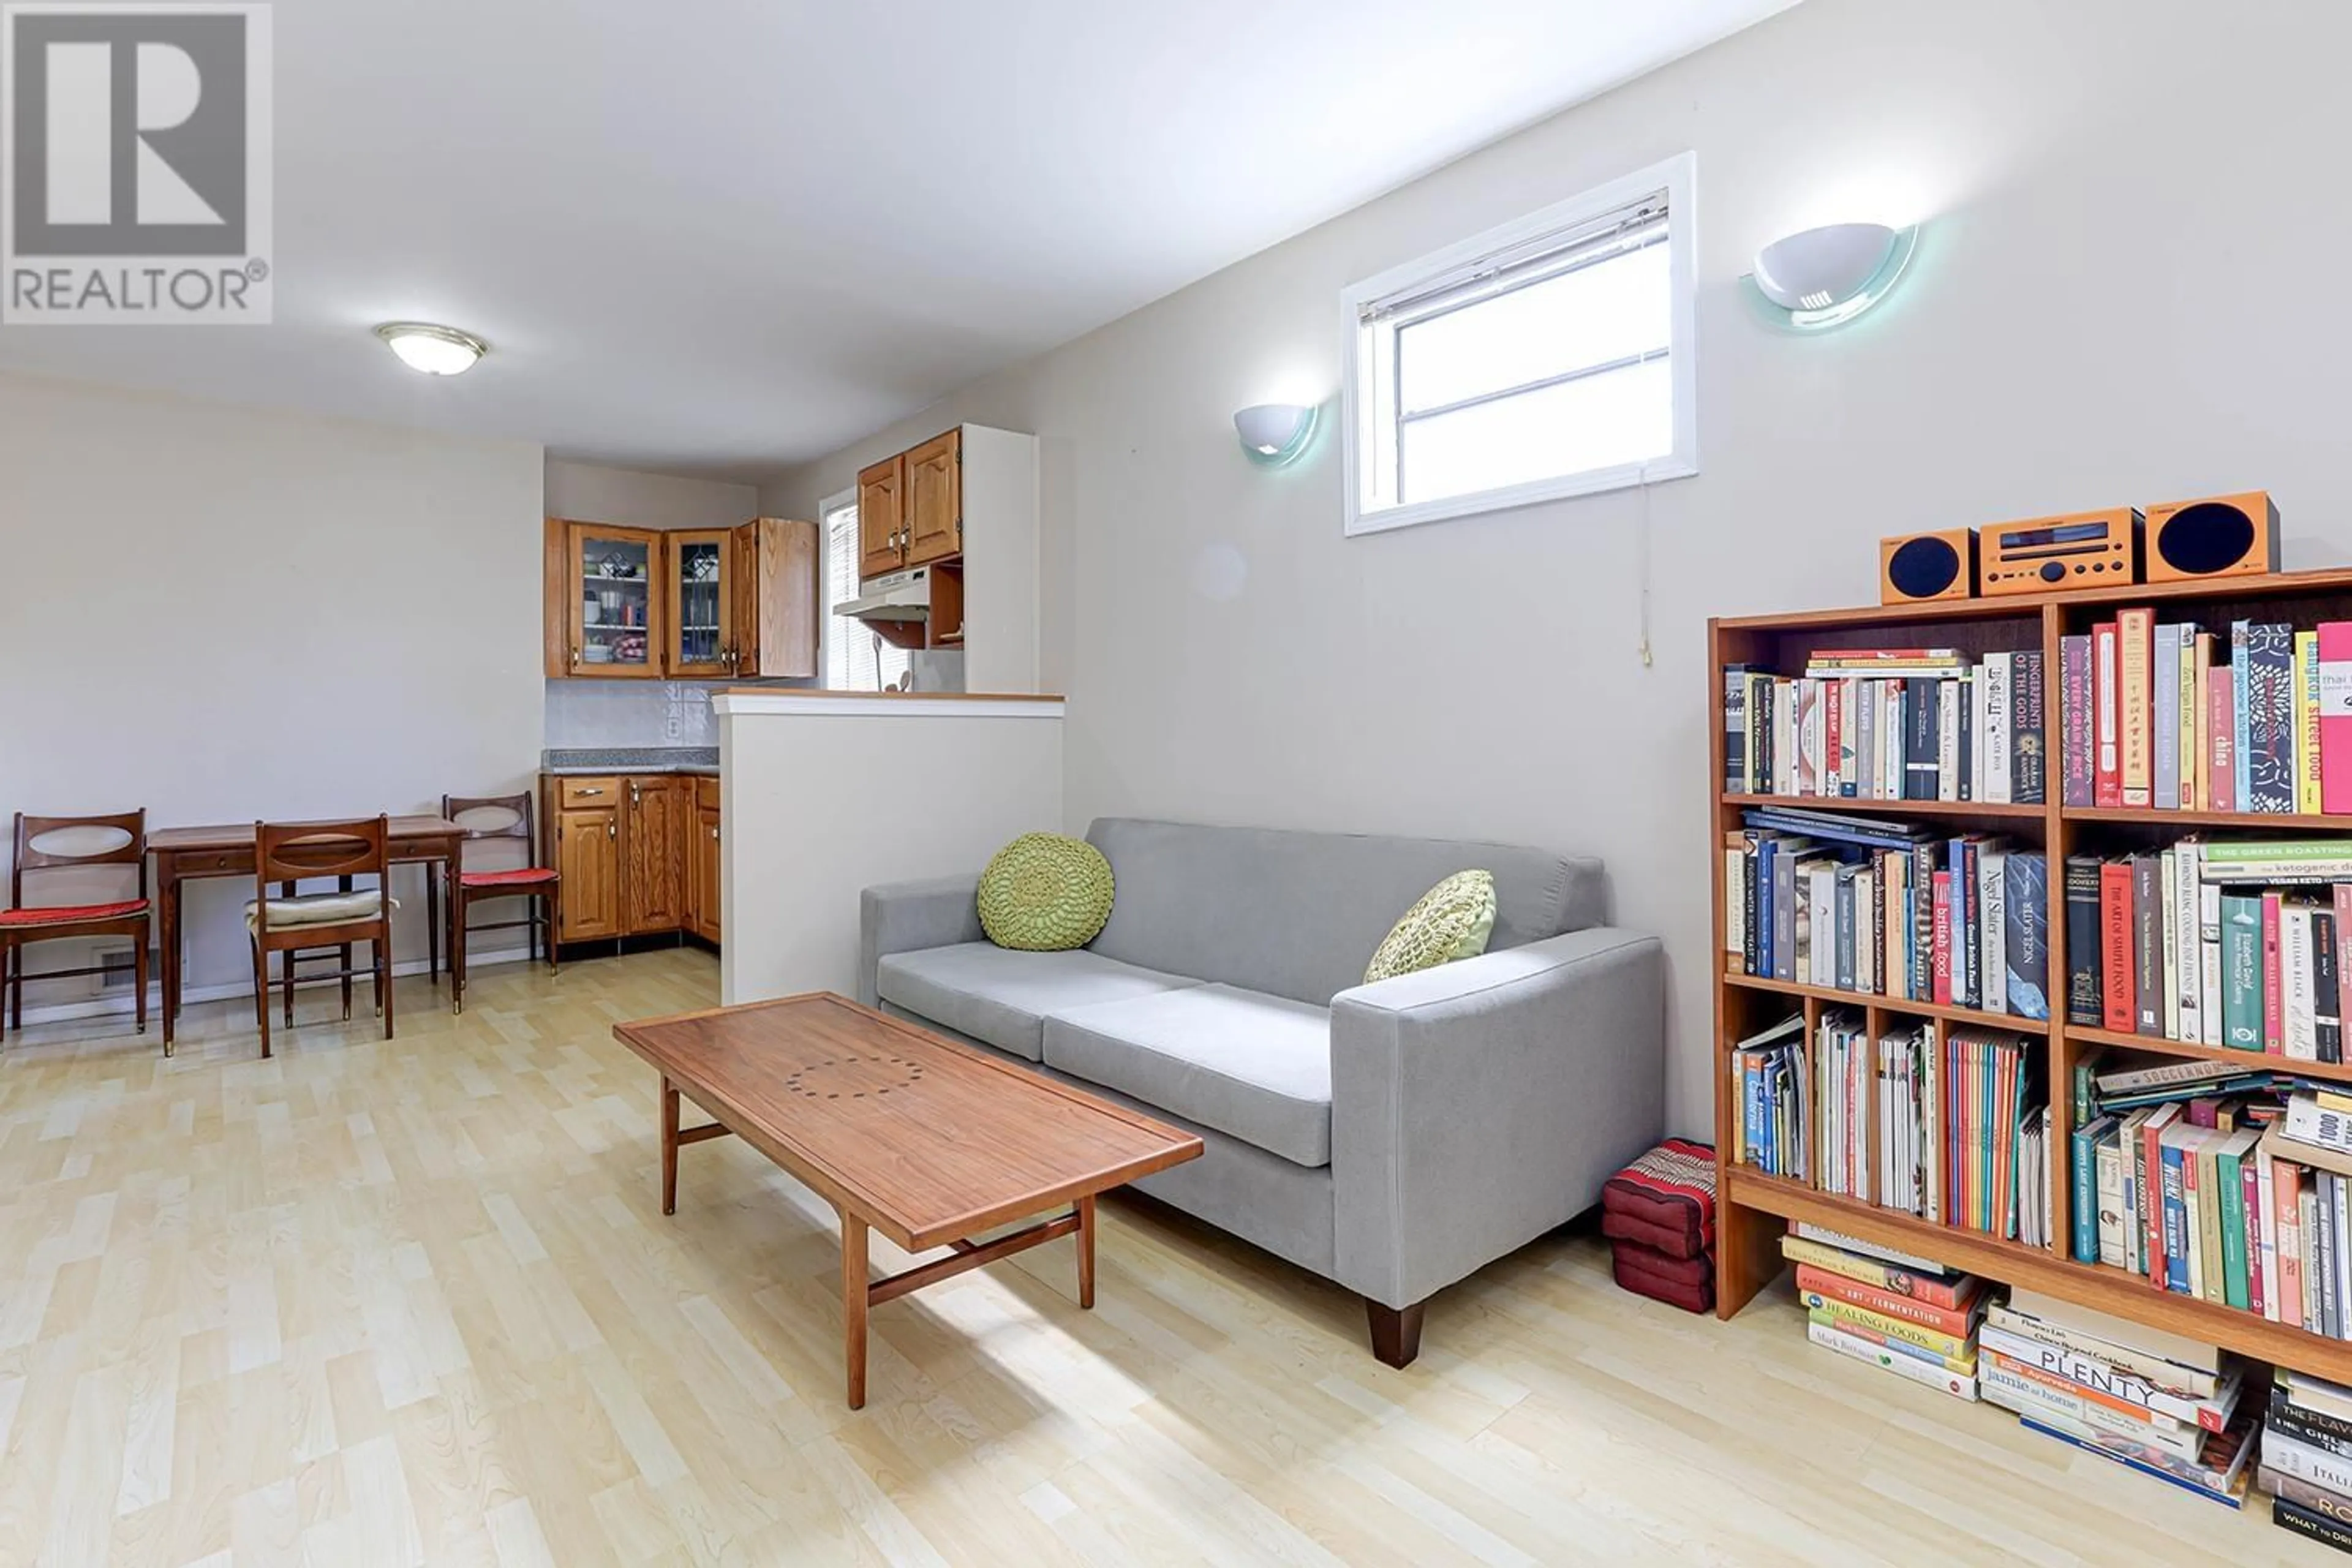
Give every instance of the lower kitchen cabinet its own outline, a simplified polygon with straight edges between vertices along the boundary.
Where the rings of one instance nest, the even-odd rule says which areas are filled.
[[[542,781],[543,812],[556,826],[555,862],[564,882],[558,941],[565,943],[685,931],[715,942],[719,938],[716,858],[718,842],[717,780],[677,774],[625,774],[592,777],[550,776]]]

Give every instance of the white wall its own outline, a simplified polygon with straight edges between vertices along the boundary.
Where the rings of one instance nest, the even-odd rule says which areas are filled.
[[[763,694],[719,698],[722,759],[721,1000],[729,1005],[821,989],[856,996],[861,892],[880,883],[977,873],[997,849],[1023,832],[1052,829],[1063,819],[1063,703]]]
[[[1607,857],[1619,923],[1664,932],[1675,972],[1670,1114],[1682,1131],[1708,1129],[1706,616],[1871,601],[1880,535],[2266,485],[2281,498],[2290,567],[2340,563],[2352,542],[2352,468],[2342,462],[2347,323],[2338,277],[2352,235],[2337,163],[2352,131],[2340,63],[2352,45],[2352,10],[2279,0],[2218,5],[2200,0],[1815,0],[1463,161],[797,472],[770,491],[770,509],[803,510],[876,457],[961,418],[1044,437],[1046,688],[1069,693],[1067,823],[1108,813],[1518,839]],[[1345,541],[1336,440],[1290,471],[1256,471],[1238,453],[1229,413],[1255,401],[1326,397],[1339,381],[1338,296],[1343,285],[1687,148],[1698,153],[1700,477],[1663,487]],[[1915,272],[1882,312],[1831,337],[1776,336],[1751,319],[1736,283],[1758,247],[1784,232],[1843,216],[1931,220]]]
[[[548,515],[570,520],[657,530],[730,528],[759,515],[759,493],[754,487],[656,474],[549,458],[545,464],[545,503]]]
[[[31,380],[0,378],[0,816],[148,809],[152,827],[423,811],[447,793],[503,794],[530,784],[541,745],[541,448]],[[250,972],[240,912],[251,883],[216,880],[189,884],[190,988],[248,984]],[[420,871],[394,875],[404,906],[395,952],[421,962],[425,952]],[[28,1010],[87,996],[89,982],[27,990]],[[34,952],[35,969],[76,963],[71,943]]]

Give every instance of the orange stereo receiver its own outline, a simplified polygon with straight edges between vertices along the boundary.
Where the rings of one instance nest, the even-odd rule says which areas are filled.
[[[2038,595],[2070,589],[2137,582],[2142,515],[2137,508],[2117,509],[2031,520],[1980,530],[1979,593],[1984,595]]]

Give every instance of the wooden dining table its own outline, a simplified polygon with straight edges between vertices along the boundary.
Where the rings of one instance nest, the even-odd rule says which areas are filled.
[[[154,889],[160,904],[163,1047],[167,1055],[173,1047],[183,982],[181,888],[188,880],[240,877],[249,879],[256,875],[256,831],[253,823],[162,829],[149,834],[148,844],[154,864]],[[390,817],[389,859],[394,864],[425,864],[428,882],[436,873],[445,879],[453,875],[467,831],[457,823],[430,814]],[[454,934],[429,920],[430,968],[437,975],[443,943]],[[446,920],[454,919],[458,901],[449,898],[431,900]]]

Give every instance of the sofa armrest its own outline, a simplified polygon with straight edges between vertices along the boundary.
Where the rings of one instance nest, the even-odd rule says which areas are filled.
[[[885,955],[986,940],[977,911],[978,873],[965,876],[903,882],[866,888],[862,891],[858,975],[859,1001],[868,1006],[878,1005],[877,983],[878,961]]]
[[[1612,928],[1592,928],[1339,993],[1333,1000],[1331,1023],[1335,1271],[1341,1283],[1389,1307],[1407,1307],[1574,1217],[1595,1202],[1607,1177],[1659,1141],[1664,1115],[1664,991],[1663,947],[1656,938]]]

